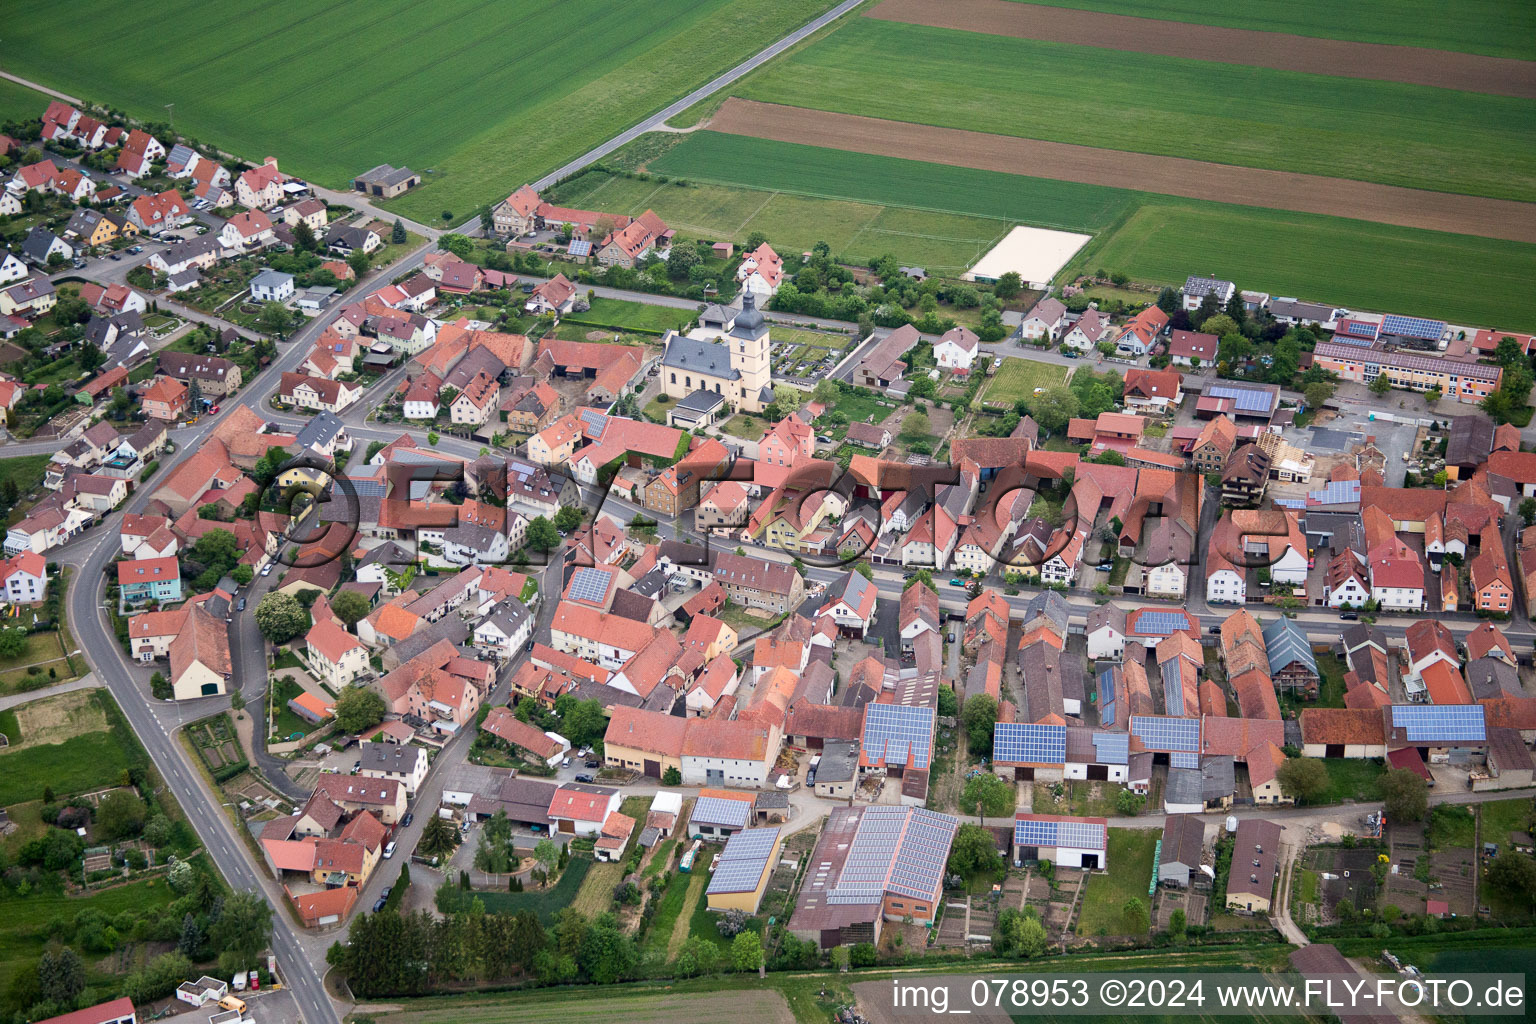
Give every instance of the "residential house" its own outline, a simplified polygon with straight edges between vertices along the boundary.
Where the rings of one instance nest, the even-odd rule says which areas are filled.
[[[618,266],[632,268],[654,249],[663,249],[669,246],[673,233],[652,210],[647,209],[644,213],[620,228],[616,229],[594,246],[594,254],[597,262],[604,266]]]
[[[569,313],[575,301],[576,287],[561,273],[557,273],[554,277],[535,288],[525,303],[525,310],[536,315]]]
[[[14,604],[33,605],[40,603],[46,598],[47,578],[46,560],[37,552],[26,550],[0,561],[0,591],[6,600]]]
[[[227,249],[239,252],[249,252],[272,244],[276,239],[272,222],[266,214],[258,209],[234,215],[226,221],[219,235],[220,242]]]
[[[307,657],[311,668],[332,690],[337,691],[353,682],[368,669],[368,650],[359,640],[328,617],[321,617],[310,629],[305,639]]]
[[[359,396],[362,390],[360,384],[328,380],[297,373],[285,372],[281,376],[281,382],[276,396],[281,400],[302,408],[322,410],[338,414],[350,406]]]
[[[741,282],[743,291],[751,292],[764,305],[777,291],[783,279],[783,260],[768,243],[764,242],[756,249],[744,256],[737,270],[737,279]]]
[[[234,198],[238,204],[252,210],[270,210],[280,205],[284,196],[282,185],[288,178],[278,170],[278,163],[276,157],[267,157],[262,164],[244,171],[234,181]]]
[[[1132,368],[1127,371],[1124,378],[1123,403],[1128,410],[1145,411],[1161,414],[1169,414],[1175,411],[1182,400],[1182,375],[1176,372]]]
[[[209,613],[202,604],[194,604],[190,609],[175,639],[169,643],[168,653],[174,700],[224,694],[232,677],[232,664],[226,623]]]
[[[934,346],[933,351],[938,366],[958,374],[968,373],[979,352],[979,339],[977,335],[964,326],[956,326],[945,333]]]
[[[1181,291],[1183,309],[1189,312],[1198,311],[1207,297],[1213,298],[1222,311],[1236,293],[1236,287],[1233,282],[1197,275],[1189,275]]]
[[[227,397],[238,391],[243,382],[241,369],[238,364],[226,358],[209,355],[164,351],[160,354],[157,368],[159,375],[190,385],[194,382],[204,397]]]
[[[177,190],[168,190],[154,195],[141,195],[128,206],[127,218],[139,231],[156,237],[166,231],[184,227],[192,220],[191,209]]]
[[[1173,364],[1183,366],[1215,366],[1220,340],[1214,335],[1183,330],[1173,330],[1170,334],[1168,345],[1168,353]]]
[[[1108,316],[1102,313],[1096,308],[1088,308],[1062,337],[1062,347],[1085,351],[1094,349],[1101,341],[1112,340],[1114,333]]]
[[[33,226],[22,243],[21,254],[24,259],[39,267],[46,267],[55,256],[60,261],[68,261],[74,257],[75,247],[39,223]]]
[[[1156,305],[1150,306],[1138,313],[1129,320],[1115,340],[1117,351],[1138,357],[1144,355],[1152,348],[1161,332],[1166,328],[1170,317]]]
[[[1022,319],[1016,336],[1027,341],[1043,338],[1054,341],[1067,324],[1067,310],[1063,303],[1053,297],[1047,296],[1039,301]]]

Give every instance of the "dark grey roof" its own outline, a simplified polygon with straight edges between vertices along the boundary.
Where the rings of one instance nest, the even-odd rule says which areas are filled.
[[[1164,792],[1164,804],[1185,805],[1202,805],[1203,782],[1201,770],[1192,768],[1170,768]]]
[[[1281,616],[1261,628],[1268,657],[1271,673],[1278,674],[1286,668],[1299,663],[1314,676],[1318,674],[1317,664],[1306,635],[1294,621]]]
[[[297,443],[300,448],[315,447],[322,447],[331,443],[344,429],[344,423],[330,411],[321,411],[307,423],[297,436]]]
[[[1086,625],[1086,633],[1090,634],[1107,625],[1117,632],[1124,634],[1126,627],[1126,612],[1124,608],[1111,602],[1095,607],[1089,614]]]
[[[706,307],[700,315],[700,323],[706,323],[731,324],[737,314],[735,310],[719,304],[711,304]]]
[[[470,629],[466,621],[457,615],[447,615],[396,644],[390,649],[402,664],[431,647],[440,640],[447,639],[456,647],[464,642],[470,636]]]
[[[1204,838],[1204,822],[1193,814],[1172,814],[1166,816],[1163,835],[1161,862],[1185,865],[1193,871],[1198,869],[1201,860]]]
[[[692,392],[676,404],[676,409],[698,413],[708,413],[713,411],[725,402],[722,395],[716,392],[699,389]]]
[[[1523,697],[1517,670],[1502,659],[1487,656],[1470,661],[1466,667],[1466,678],[1475,700],[1509,697]]]
[[[530,612],[518,599],[509,597],[499,604],[482,622],[496,625],[505,636],[510,637],[514,636],[530,616]]]
[[[1384,651],[1388,650],[1388,644],[1385,634],[1376,626],[1366,623],[1356,623],[1343,630],[1341,635],[1346,652],[1353,651],[1372,643]]]
[[[1488,417],[1479,412],[1451,417],[1445,460],[1448,465],[1469,468],[1473,468],[1487,461],[1493,445],[1494,425]]]
[[[38,263],[46,262],[50,248],[58,238],[54,233],[41,225],[36,225],[31,230],[22,244],[22,254],[28,259]]]
[[[826,782],[830,783],[851,781],[856,776],[859,753],[859,743],[855,740],[825,740],[817,770],[817,782]]]
[[[727,380],[738,380],[741,373],[731,365],[729,348],[721,343],[700,341],[675,334],[667,345],[662,361],[664,367],[683,370],[717,377]]]
[[[1328,549],[1334,554],[1339,554],[1347,547],[1363,557],[1367,554],[1362,522],[1358,514],[1350,512],[1307,512],[1304,521],[1304,527],[1307,535],[1324,541]]]
[[[1268,309],[1271,315],[1278,319],[1287,318],[1299,320],[1310,320],[1322,323],[1332,320],[1335,311],[1334,307],[1325,304],[1301,301],[1290,298],[1271,299]]]
[[[1235,777],[1234,758],[1231,754],[1205,757],[1201,763],[1202,789],[1202,800],[1208,802],[1234,795],[1235,789]]]
[[[768,329],[762,312],[756,308],[755,296],[749,291],[743,295],[743,307],[741,312],[736,315],[734,324],[730,332],[730,336],[749,340],[761,337]]]

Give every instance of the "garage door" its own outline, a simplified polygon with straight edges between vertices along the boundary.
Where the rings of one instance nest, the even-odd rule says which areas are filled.
[[[574,833],[575,829],[573,820],[565,819],[560,819],[558,825],[558,830],[563,833]]]
[[[647,758],[644,762],[644,775],[647,777],[660,778],[662,774],[660,762],[653,760]]]
[[[1015,771],[1015,781],[1033,781],[1035,769],[1031,766],[1016,766]]]
[[[1091,764],[1087,766],[1087,779],[1092,780],[1108,780],[1108,765]]]

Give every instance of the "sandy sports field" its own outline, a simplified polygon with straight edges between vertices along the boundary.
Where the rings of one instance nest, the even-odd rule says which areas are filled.
[[[706,126],[713,131],[842,150],[1221,202],[1350,218],[1423,229],[1536,244],[1536,204],[1414,189],[1357,181],[1042,141],[770,104],[731,97]]]
[[[885,0],[866,15],[876,19],[1053,42],[1326,75],[1381,80],[1524,98],[1536,98],[1536,62],[1416,47],[1377,44],[1229,28],[999,0]]]
[[[754,1024],[795,1024],[795,1018],[783,996],[775,990],[735,991],[643,995],[631,992],[622,998],[561,999],[544,992],[531,991],[522,996],[478,999],[472,994],[460,995],[436,1008],[408,1009],[384,1014],[381,1009],[391,1004],[376,1004],[370,1011],[389,1024],[567,1024],[574,1019],[623,1021],[627,1024],[674,1024],[697,1021],[750,1021]]]

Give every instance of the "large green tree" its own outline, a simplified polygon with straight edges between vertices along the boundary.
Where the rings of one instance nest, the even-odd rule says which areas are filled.
[[[1329,785],[1328,771],[1322,761],[1315,758],[1289,758],[1281,764],[1277,771],[1277,777],[1283,792],[1294,800],[1304,803],[1316,800],[1325,793]]]
[[[337,697],[334,707],[334,715],[337,728],[345,733],[358,734],[380,723],[388,709],[383,697],[371,688],[363,686],[346,686]]]
[[[460,831],[448,820],[434,815],[426,821],[418,847],[424,856],[442,859],[451,854],[461,842]]]
[[[1387,820],[1395,822],[1413,822],[1422,820],[1427,810],[1427,784],[1423,777],[1408,769],[1394,769],[1387,772],[1381,779],[1379,784]]]
[[[1062,384],[1046,388],[1044,394],[1033,396],[1027,400],[1030,413],[1040,428],[1052,434],[1061,433],[1067,426],[1069,421],[1079,413],[1079,400],[1072,390]]]
[[[97,810],[96,825],[98,833],[104,838],[111,840],[130,839],[142,834],[148,813],[148,808],[144,801],[129,790],[115,789],[100,801]]]
[[[209,939],[212,946],[223,954],[228,954],[248,967],[255,965],[257,956],[270,945],[272,930],[272,907],[263,895],[255,890],[240,890],[225,898],[221,910],[209,929]]]
[[[350,628],[371,612],[371,604],[364,595],[354,590],[343,590],[330,600],[331,611]]]
[[[948,864],[949,871],[968,880],[984,875],[1001,874],[1005,867],[1003,858],[996,848],[996,841],[991,831],[978,825],[963,823],[959,826],[952,844]]]
[[[984,820],[985,816],[1000,817],[1013,814],[1016,806],[1016,787],[990,772],[985,772],[965,781],[959,806],[964,814],[976,813]]]
[[[528,547],[538,552],[548,552],[560,545],[560,539],[555,527],[546,516],[539,515],[530,521],[526,531],[525,541]]]
[[[966,699],[961,709],[961,719],[966,731],[969,750],[972,755],[977,757],[991,755],[994,728],[997,718],[997,701],[991,696],[984,694],[977,694]]]
[[[272,591],[262,598],[255,610],[255,618],[258,628],[269,642],[277,644],[287,643],[309,627],[309,614],[293,596]]]

